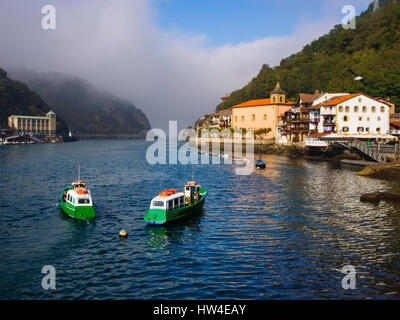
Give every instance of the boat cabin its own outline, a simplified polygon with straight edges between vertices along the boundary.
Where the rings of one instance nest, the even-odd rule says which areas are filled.
[[[68,203],[69,203],[74,206],[92,206],[92,199],[90,193],[90,192],[86,187],[85,181],[79,180],[78,181],[74,181],[71,185],[72,185],[72,189],[65,191],[63,196],[63,200]]]
[[[155,209],[172,210],[180,208],[180,207],[184,207],[185,205],[184,193],[180,192],[180,193],[177,192],[170,195],[164,195],[164,193],[160,193],[157,197],[153,198],[151,202],[150,209]]]
[[[184,187],[184,191],[185,199],[187,199],[186,202],[194,203],[194,202],[199,200],[200,185],[198,185],[198,183],[194,181],[189,181]]]
[[[184,192],[178,192],[177,189],[167,189],[160,193],[157,197],[153,198],[150,205],[150,209],[162,209],[167,211],[170,210],[178,209],[187,205],[193,204],[200,199],[200,186],[194,181],[189,181],[184,187]]]
[[[92,206],[92,200],[89,193],[84,195],[78,194],[73,190],[69,190],[66,194],[64,200],[74,206]]]
[[[77,188],[81,188],[86,190],[86,186],[85,182],[81,180],[76,180],[78,181],[75,181],[71,184],[74,190]]]

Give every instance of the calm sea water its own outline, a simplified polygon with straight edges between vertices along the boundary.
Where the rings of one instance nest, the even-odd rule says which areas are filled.
[[[379,190],[400,191],[400,184],[353,175],[357,168],[329,163],[265,155],[267,170],[247,176],[237,176],[230,165],[194,165],[194,179],[210,190],[203,212],[165,227],[147,227],[142,219],[152,197],[165,188],[180,188],[192,177],[192,167],[180,165],[149,165],[144,157],[149,143],[143,141],[109,140],[105,141],[81,141],[76,143],[17,146],[0,148],[0,299],[281,299],[400,298],[400,205],[383,201],[378,205],[359,202],[359,195],[364,192]],[[98,217],[90,223],[71,220],[61,212],[58,202],[59,192],[76,177],[78,163],[82,174],[92,192]],[[41,287],[43,265],[53,265],[56,269],[56,291],[46,291]],[[344,290],[340,284],[345,275],[340,271],[344,265],[353,265],[357,272],[356,290]],[[120,229],[126,229],[130,236],[124,241],[117,236]]]

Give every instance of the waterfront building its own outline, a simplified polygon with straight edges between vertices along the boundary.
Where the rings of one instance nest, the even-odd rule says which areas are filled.
[[[333,131],[334,129],[332,125],[332,110],[329,108],[325,110],[315,106],[327,101],[335,97],[347,95],[349,93],[325,93],[317,91],[313,94],[308,94],[300,93],[298,99],[292,109],[288,110],[283,118],[283,127],[282,131],[286,139],[282,141],[299,142],[304,141],[305,137],[310,134],[320,132],[322,127],[325,126],[325,131]]]
[[[325,102],[315,106],[321,108],[321,116],[323,113],[322,108],[331,110],[332,117],[333,131],[326,131],[324,126],[319,132],[310,134],[306,138],[305,145],[308,147],[326,147],[331,143],[337,142],[342,143],[351,143],[353,147],[357,148],[378,162],[386,162],[386,156],[382,155],[379,151],[377,152],[369,147],[366,141],[373,141],[384,142],[390,140],[395,139],[395,132],[399,133],[400,123],[391,124],[390,119],[390,113],[391,105],[387,103],[362,93],[357,93],[330,99]]]
[[[330,99],[313,107],[320,108],[320,112],[323,124],[317,128],[319,133],[334,132],[340,135],[348,136],[351,135],[357,137],[369,135],[390,135],[389,123],[390,117],[390,105],[362,93],[356,93]]]
[[[394,113],[390,115],[390,128],[391,134],[396,136],[399,137],[400,135],[400,113]]]
[[[45,117],[36,116],[14,115],[8,116],[8,123],[9,127],[18,133],[31,133],[35,135],[52,136],[56,136],[56,115],[53,111],[49,111]]]
[[[220,129],[231,128],[232,107],[227,109],[221,110],[217,112],[206,114],[201,117],[196,121],[195,126],[198,137],[202,129],[211,129],[215,128]],[[230,94],[227,94],[220,98],[224,103],[230,96]]]
[[[390,126],[390,115],[396,106],[388,99],[378,98],[374,98],[362,93],[351,94],[345,93],[319,93],[318,91],[313,94],[300,94],[298,99],[293,108],[285,113],[283,129],[288,141],[295,142],[303,142],[307,136],[310,139],[317,140],[321,137],[330,134],[335,134],[339,136],[351,136],[357,138],[373,137],[382,138],[386,135],[390,135],[391,131]]]
[[[211,128],[221,128],[219,129],[231,128],[231,126],[232,108],[228,108],[230,109],[221,110],[215,113],[211,114],[210,127]]]
[[[265,138],[279,140],[281,137],[281,133],[279,129],[279,116],[292,108],[293,102],[286,100],[286,93],[280,86],[279,81],[274,89],[270,94],[270,98],[264,99],[259,99],[247,101],[232,107],[232,129],[244,129],[248,131],[256,131],[262,129],[271,129],[271,131],[265,135]]]
[[[392,113],[394,114],[390,114],[390,122],[400,123],[400,113]]]

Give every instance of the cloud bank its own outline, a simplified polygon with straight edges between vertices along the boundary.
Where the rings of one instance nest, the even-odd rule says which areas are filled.
[[[281,59],[301,50],[303,46],[327,32],[338,22],[337,13],[330,13],[331,0],[326,1],[327,11],[325,16],[311,19],[307,16],[295,29],[292,34],[282,37],[270,37],[237,44],[227,44],[216,47],[207,47],[207,35],[189,35],[179,30],[169,31],[161,30],[157,24],[157,12],[152,0],[127,0],[65,1],[57,0],[51,1],[57,11],[57,29],[46,31],[41,28],[41,9],[48,1],[3,0],[0,5],[0,67],[21,66],[39,71],[56,71],[77,75],[122,98],[128,99],[147,114],[153,127],[167,129],[169,120],[178,120],[178,126],[182,128],[192,124],[201,115],[207,112],[212,112],[224,94],[242,87],[256,75],[263,64],[277,65]]]

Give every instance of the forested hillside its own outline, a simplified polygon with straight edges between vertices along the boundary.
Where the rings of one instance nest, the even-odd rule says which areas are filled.
[[[217,110],[227,108],[247,100],[266,98],[274,87],[277,80],[281,81],[281,87],[287,91],[289,99],[296,99],[299,93],[312,93],[316,90],[327,92],[364,92],[372,96],[390,97],[396,104],[398,110],[400,103],[400,3],[387,0],[381,0],[381,8],[373,12],[373,4],[356,19],[356,29],[345,29],[340,25],[335,26],[333,30],[305,47],[300,52],[282,60],[280,65],[272,68],[267,65],[263,65],[258,75],[254,78],[243,88],[232,93],[229,99],[217,106]],[[354,80],[355,74],[363,77],[363,82]]]

